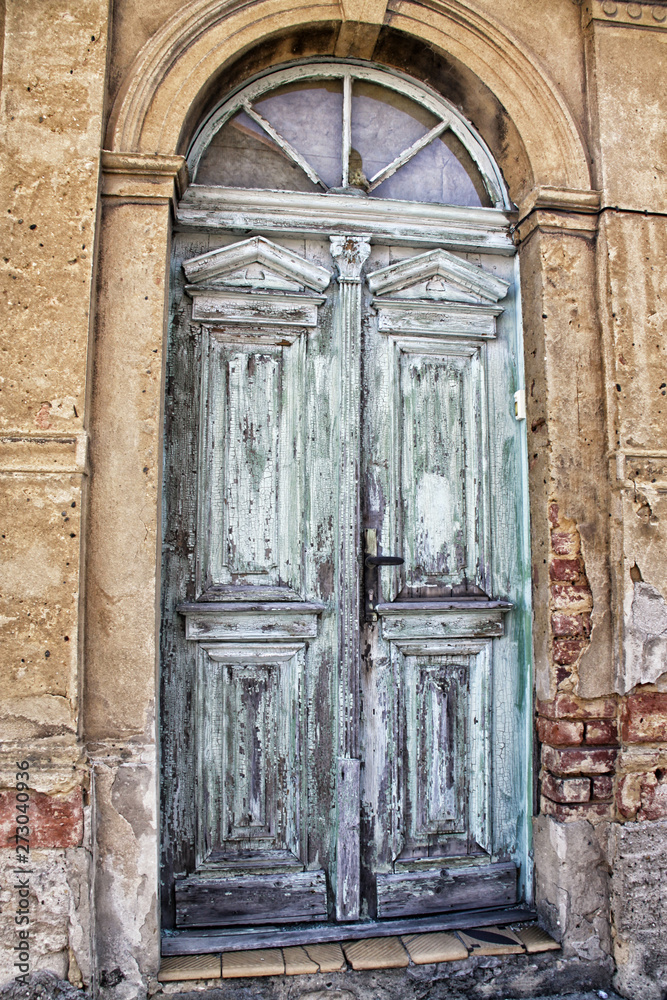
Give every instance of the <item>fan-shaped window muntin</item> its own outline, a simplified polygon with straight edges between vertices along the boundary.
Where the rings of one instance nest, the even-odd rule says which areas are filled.
[[[484,142],[456,109],[429,88],[397,73],[361,65],[335,62],[294,66],[256,78],[214,109],[197,133],[188,155],[189,174],[198,185],[253,189],[346,194],[376,198],[478,207],[509,208],[510,204],[502,178]]]

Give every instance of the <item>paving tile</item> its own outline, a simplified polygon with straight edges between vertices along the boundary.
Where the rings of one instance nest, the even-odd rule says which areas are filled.
[[[276,948],[233,952],[225,952],[222,956],[222,978],[233,978],[278,975],[283,975],[285,971],[284,962],[281,949]]]
[[[517,933],[529,954],[554,950],[560,950],[560,945],[545,931],[535,925],[519,929]]]
[[[161,959],[160,970],[157,977],[159,982],[171,982],[183,980],[216,979],[221,977],[221,955],[208,955],[169,956]]]
[[[491,926],[482,928],[475,928],[464,931],[456,931],[459,936],[472,955],[485,956],[490,956],[523,953],[525,949],[522,942],[515,933],[508,929]]]
[[[412,962],[419,965],[467,959],[468,955],[468,950],[454,934],[442,932],[432,932],[401,937],[402,941],[409,953]]]
[[[352,966],[354,970],[360,970],[407,967],[409,963],[408,954],[398,937],[381,937],[343,943],[343,950],[348,961]]]
[[[328,944],[310,945],[306,945],[305,949],[311,959],[318,964],[320,973],[331,973],[341,971],[345,968],[345,958],[340,944],[336,943],[326,943]]]
[[[309,957],[305,949],[299,945],[292,947],[287,947],[282,949],[285,966],[285,971],[286,975],[295,975],[312,973],[316,973],[320,971],[319,965]]]

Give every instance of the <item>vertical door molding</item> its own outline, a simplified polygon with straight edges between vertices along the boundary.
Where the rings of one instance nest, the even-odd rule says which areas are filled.
[[[335,235],[330,238],[332,255],[338,267],[339,299],[336,314],[336,331],[339,347],[339,383],[341,394],[339,402],[339,440],[340,444],[337,573],[339,601],[338,606],[338,718],[339,764],[337,776],[338,830],[336,858],[336,915],[339,920],[358,920],[360,907],[359,774],[359,704],[360,632],[359,609],[360,496],[359,491],[360,456],[361,366],[361,270],[371,251],[369,237]]]

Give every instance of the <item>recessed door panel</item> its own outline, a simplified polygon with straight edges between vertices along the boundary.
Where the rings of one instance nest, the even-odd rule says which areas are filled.
[[[222,331],[206,328],[202,331],[203,371],[200,453],[201,467],[198,502],[200,525],[198,544],[199,567],[204,591],[223,586],[298,586],[300,569],[298,538],[303,511],[303,457],[297,450],[304,405],[297,390],[302,376],[303,345],[300,338],[282,343],[252,343],[260,339],[249,330]]]
[[[397,749],[394,779],[398,793],[394,818],[393,863],[402,869],[429,858],[476,856],[488,853],[489,769],[489,714],[488,695],[491,667],[491,640],[459,640],[445,642],[432,640],[391,643],[395,691],[393,744]]]
[[[278,352],[246,350],[225,351],[225,372],[227,410],[225,424],[223,511],[224,565],[232,576],[248,574],[269,574],[278,567],[278,439],[280,415],[282,363]]]
[[[447,351],[428,343],[414,344],[400,342],[396,344],[400,407],[400,491],[406,592],[412,595],[431,596],[447,593],[446,588],[464,589],[467,584],[483,584],[483,518],[485,504],[483,470],[480,466],[480,448],[484,432],[481,389],[481,366],[479,349]]]
[[[408,355],[401,351],[401,387],[403,424],[401,493],[404,500],[403,520],[407,561],[406,584],[409,588],[424,587],[443,578],[459,580],[467,569],[468,539],[466,533],[467,511],[465,473],[466,464],[464,422],[465,400],[462,366],[453,361],[426,355]]]
[[[300,770],[304,736],[301,706],[305,647],[301,644],[230,644],[204,647],[201,651],[198,693],[201,717],[200,772],[203,855],[200,862],[205,865],[212,854],[257,850],[290,851],[295,861],[303,863],[300,824],[301,785]]]
[[[468,683],[467,665],[455,657],[408,657],[404,672],[405,730],[409,737],[407,751],[406,797],[409,804],[406,817],[410,841],[428,845],[429,840],[446,833],[464,833],[467,825],[466,805],[468,800],[467,747]]]

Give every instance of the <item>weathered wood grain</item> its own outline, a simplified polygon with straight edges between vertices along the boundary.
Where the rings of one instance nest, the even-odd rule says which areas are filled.
[[[336,856],[336,915],[339,920],[354,919],[359,917],[360,900],[360,761],[347,758],[339,758],[338,765],[337,801],[338,813]]]
[[[378,329],[383,333],[443,338],[449,336],[478,339],[493,339],[496,334],[496,318],[502,310],[496,307],[484,306],[471,307],[454,303],[436,303],[381,299],[375,299],[374,304],[378,314]]]
[[[323,303],[323,298],[310,295],[264,294],[188,286],[188,290],[193,299],[192,319],[203,322],[219,322],[227,324],[272,325],[283,327],[313,327],[317,325],[317,307]]]
[[[178,611],[186,618],[186,639],[191,640],[270,640],[300,638],[316,638],[318,628],[318,618],[324,607],[320,604],[310,604],[306,602],[295,602],[272,605],[268,603],[237,603],[217,604],[204,602],[179,605]]]
[[[488,610],[474,608],[442,609],[400,610],[396,611],[390,606],[382,605],[377,608],[382,621],[382,634],[387,639],[413,639],[468,637],[486,637],[490,638],[502,636],[504,631],[504,616],[509,609],[492,608]]]
[[[517,870],[513,863],[499,863],[483,866],[449,867],[426,872],[377,875],[378,913],[380,917],[396,917],[421,914],[427,914],[465,908],[511,905],[516,901]]]
[[[247,876],[223,878],[208,878],[204,876],[193,876],[176,882],[176,924],[181,927],[202,927],[226,925],[305,922],[325,919],[327,911],[325,873],[320,871],[274,875],[271,879],[261,876]]]
[[[358,919],[360,911],[359,859],[359,787],[358,766],[360,630],[360,500],[359,486],[361,395],[361,270],[370,253],[369,240],[351,237],[331,237],[331,252],[338,268],[339,295],[337,305],[335,329],[338,337],[341,393],[339,414],[338,471],[339,492],[337,566],[338,661],[339,802],[339,829],[337,838],[336,915],[339,920]]]
[[[319,733],[326,734],[335,710],[330,698],[313,696],[319,674],[329,682],[336,637],[328,624],[318,638],[318,617],[325,613],[332,594],[307,576],[304,556],[305,513],[310,509],[304,454],[305,422],[312,400],[322,410],[318,389],[303,393],[304,384],[312,384],[318,350],[312,345],[307,359],[304,335],[294,337],[255,309],[248,324],[229,325],[229,318],[190,328],[199,370],[194,369],[199,421],[188,420],[190,439],[198,422],[198,445],[187,486],[197,506],[175,510],[186,513],[187,539],[198,543],[193,585],[183,591],[183,572],[172,574],[170,595],[185,597],[187,639],[177,629],[180,665],[198,648],[198,672],[179,687],[177,671],[164,706],[167,713],[188,699],[187,729],[196,737],[193,749],[170,773],[166,788],[174,805],[186,794],[190,856],[175,870],[210,879],[251,878],[234,888],[249,898],[237,914],[225,912],[224,896],[218,896],[219,909],[192,919],[220,923],[326,919],[328,908],[325,875],[315,877],[315,891],[302,879],[304,866],[321,870],[332,854],[334,797],[333,743],[328,758]],[[262,255],[271,257],[272,271],[254,269],[257,246],[224,247],[199,257],[201,283],[217,268],[217,280],[274,287],[293,279],[325,288],[332,272],[303,256],[304,246],[262,246]],[[320,487],[314,537],[322,538],[320,523],[331,523],[332,505]],[[264,299],[277,299],[283,320],[290,305],[284,289],[278,288]],[[261,293],[223,290],[232,301],[246,303]],[[317,309],[308,320],[318,342]],[[308,309],[324,303],[324,298],[309,296]],[[177,897],[183,900],[184,880],[178,879]],[[178,455],[174,455],[174,475],[178,476]],[[315,259],[326,258],[315,245]],[[198,286],[191,297],[208,289]],[[269,908],[261,915],[262,898]],[[311,600],[293,600],[305,593]]]
[[[468,854],[491,860],[518,842],[507,826],[499,838],[493,824],[500,803],[493,779],[498,761],[507,756],[493,734],[505,701],[493,701],[498,685],[508,690],[526,675],[525,659],[512,659],[501,645],[501,660],[496,662],[495,647],[504,637],[507,618],[515,629],[516,599],[526,550],[511,551],[511,540],[520,530],[522,474],[502,461],[503,450],[515,460],[522,430],[505,418],[510,412],[508,335],[516,319],[513,299],[496,306],[510,286],[511,273],[497,259],[446,269],[435,253],[428,262],[397,251],[386,256],[378,249],[369,263],[383,294],[372,299],[378,318],[369,317],[364,348],[365,408],[363,479],[366,485],[364,522],[376,531],[381,551],[403,556],[406,569],[381,571],[382,598],[377,606],[380,628],[369,622],[366,629],[367,662],[364,675],[363,784],[364,877],[377,874],[377,915],[383,915],[382,886],[404,873],[413,878],[411,912],[428,912],[429,889],[419,872],[439,857]],[[523,814],[523,785],[516,772],[507,784],[502,816]],[[443,601],[437,598],[460,590],[491,595],[492,600]],[[496,546],[500,546],[507,570],[499,575]],[[377,817],[391,815],[391,837]],[[436,280],[424,280],[430,266]],[[487,884],[493,896],[495,875]],[[523,869],[526,857],[517,851]]]
[[[261,848],[257,849],[243,848],[238,849],[235,844],[235,849],[212,849],[207,856],[206,861],[199,866],[199,871],[203,873],[210,871],[211,873],[223,871],[227,874],[246,875],[289,873],[302,870],[302,862],[289,850]]]
[[[227,931],[211,929],[205,930],[171,931],[162,937],[162,955],[177,955],[239,951],[251,948],[298,945],[307,945],[313,942],[322,943],[361,939],[365,937],[377,937],[440,931],[444,930],[518,923],[536,919],[536,911],[530,907],[522,905],[488,909],[465,910],[424,917],[377,920],[341,924],[331,923],[314,923],[277,928],[233,929]]]
[[[390,736],[397,749],[392,780],[395,789],[396,805],[394,817],[394,871],[422,870],[429,862],[436,865],[435,856],[451,856],[489,852],[489,792],[490,780],[488,683],[491,665],[491,644],[489,640],[459,640],[444,642],[427,640],[392,643],[394,732]]]
[[[494,705],[492,835],[494,844],[503,845],[511,858],[517,860],[521,898],[532,898],[532,863],[530,858],[532,778],[531,589],[530,542],[528,520],[526,420],[516,420],[513,403],[513,393],[523,386],[523,347],[517,258],[511,271],[509,261],[496,260],[499,273],[514,277],[512,290],[505,301],[505,311],[499,321],[497,344],[488,357],[489,412],[492,416],[489,429],[489,461],[493,502],[491,513],[491,530],[494,540],[492,559],[494,595],[512,601],[515,609],[505,618],[505,635],[494,642],[494,663],[492,701]]]
[[[459,287],[459,292],[465,292],[469,301],[474,296],[479,304],[486,302],[496,303],[507,295],[510,286],[509,282],[472,263],[441,248],[401,260],[368,273],[367,279],[370,291],[376,295],[382,295],[399,292],[401,297],[405,294],[405,290],[428,279],[438,277]],[[445,296],[451,300],[451,293]]]
[[[184,599],[194,600],[197,595],[195,575],[196,501],[202,341],[199,327],[192,328],[181,263],[185,257],[201,255],[212,247],[205,233],[174,237],[170,279],[170,320],[166,361],[164,485],[163,489],[160,666],[161,735],[160,740],[161,784],[161,922],[164,929],[173,928],[175,919],[173,888],[174,873],[192,871],[195,865],[197,819],[194,804],[196,725],[194,715],[194,694],[197,664],[196,649],[185,641],[182,617],[174,613],[175,605]]]
[[[371,235],[384,244],[420,247],[439,245],[454,251],[494,253],[512,256],[517,251],[508,232],[511,219],[503,210],[466,208],[369,199],[352,204],[350,197],[328,194],[326,198],[301,192],[250,191],[237,188],[209,187],[192,183],[177,207],[176,216],[179,228],[198,232],[253,231],[278,239],[297,235],[328,238],[331,233],[365,236]]]
[[[198,780],[196,805],[199,824],[198,864],[211,868],[211,852],[233,855],[253,850],[274,851],[278,864],[283,862],[286,850],[303,865],[303,841],[300,761],[305,740],[305,723],[302,694],[305,660],[303,643],[227,643],[201,644],[198,683]],[[217,862],[222,873],[226,870],[224,858]]]
[[[384,550],[404,557],[405,567],[399,575],[406,596],[421,594],[429,587],[435,600],[444,590],[472,585],[487,595],[490,591],[489,481],[486,442],[488,423],[485,383],[486,344],[427,336],[404,338],[392,332],[386,344],[375,323],[371,323],[366,344],[365,371],[384,370],[384,392],[368,399],[367,412],[377,429],[371,433],[376,482],[385,522],[381,539]],[[412,303],[411,315],[420,303]],[[387,594],[390,601],[398,595]]]

